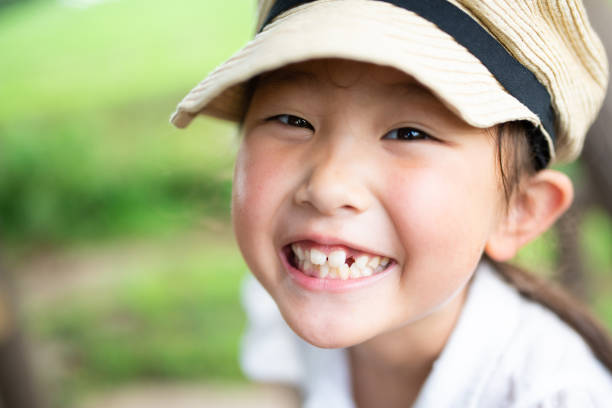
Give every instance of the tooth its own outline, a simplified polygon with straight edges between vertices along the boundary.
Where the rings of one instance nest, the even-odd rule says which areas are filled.
[[[310,252],[310,260],[313,264],[318,265],[322,265],[326,262],[327,258],[325,254],[322,252],[316,249],[312,249]]]
[[[338,279],[339,277],[339,272],[338,268],[334,267],[330,268],[329,269],[329,278],[332,279]]]
[[[325,265],[321,265],[319,269],[319,278],[325,278],[328,276],[330,269],[328,265],[324,264]]]
[[[328,257],[328,263],[330,267],[340,268],[345,262],[346,258],[346,254],[344,251],[340,250],[336,250],[336,251],[331,252]]]
[[[370,268],[374,269],[379,266],[380,261],[380,257],[378,256],[373,256],[375,257],[371,258],[367,264]]]
[[[296,255],[299,261],[304,260],[304,253],[302,248],[297,244],[292,244],[292,249],[295,255]]]
[[[371,276],[373,273],[373,269],[367,266],[362,270],[362,276],[367,277],[367,276]]]
[[[368,256],[362,255],[363,256],[359,256],[355,261],[355,263],[359,268],[363,269],[367,264],[369,259]]]
[[[303,266],[302,270],[306,272],[310,272],[312,269],[312,264],[309,260],[305,260],[303,264]]]
[[[384,267],[386,267],[389,263],[390,261],[388,257],[383,257],[380,262],[380,264]]]
[[[339,275],[342,280],[344,280],[348,279],[349,275],[349,266],[345,263],[341,265],[339,269]]]
[[[349,268],[350,270],[350,277],[353,278],[359,278],[361,275],[361,268],[355,263]]]

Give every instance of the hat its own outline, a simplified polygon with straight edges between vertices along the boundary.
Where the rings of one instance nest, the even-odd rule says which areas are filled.
[[[259,0],[257,33],[253,40],[199,83],[178,105],[170,121],[179,128],[186,127],[196,115],[202,114],[237,122],[242,121],[248,102],[247,83],[259,74],[293,63],[320,58],[342,58],[393,67],[410,75],[429,89],[453,112],[473,127],[486,128],[509,121],[523,120],[533,124],[530,140],[538,168],[543,168],[551,161],[561,162],[573,160],[581,150],[586,132],[598,113],[604,97],[608,78],[608,66],[603,46],[591,26],[580,0],[324,0]]]

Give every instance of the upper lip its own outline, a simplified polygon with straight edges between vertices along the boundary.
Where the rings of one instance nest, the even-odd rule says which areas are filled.
[[[344,246],[357,251],[360,252],[392,258],[378,250],[357,244],[348,240],[328,235],[316,233],[303,233],[299,234],[293,235],[283,240],[282,247],[284,247],[293,243],[301,241],[311,241],[321,245],[333,246],[335,245]]]

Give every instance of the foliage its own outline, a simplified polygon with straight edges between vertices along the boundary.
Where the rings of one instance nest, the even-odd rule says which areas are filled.
[[[229,207],[230,179],[235,130],[231,126],[210,120],[198,120],[192,128],[179,132],[168,125],[168,118],[181,96],[220,61],[245,41],[250,31],[251,12],[247,6],[236,9],[236,2],[205,2],[194,0],[177,3],[131,0],[103,2],[86,8],[66,7],[69,2],[25,1],[4,9],[0,17],[0,47],[3,51],[0,75],[11,80],[0,82],[0,190],[0,224],[4,241],[45,243],[178,227],[194,223],[201,214],[227,216]]]
[[[226,244],[209,244],[201,253],[176,265],[166,264],[153,271],[117,273],[127,276],[105,288],[73,296],[42,308],[32,314],[30,325],[36,336],[48,343],[62,345],[61,360],[67,371],[55,385],[63,395],[55,396],[66,402],[85,390],[136,380],[183,379],[203,379],[242,380],[237,359],[240,335],[245,322],[239,301],[239,288],[246,269],[235,248]]]
[[[111,236],[136,230],[147,231],[170,225],[179,226],[193,224],[201,214],[228,215],[231,186],[229,175],[232,157],[230,144],[232,140],[225,127],[214,124],[200,123],[197,127],[202,134],[193,133],[178,136],[142,123],[142,134],[129,134],[130,127],[124,126],[122,134],[113,134],[110,124],[108,134],[104,128],[106,117],[99,116],[61,124],[29,123],[4,129],[0,154],[0,220],[5,238],[24,241],[31,240],[50,242],[71,238]]]

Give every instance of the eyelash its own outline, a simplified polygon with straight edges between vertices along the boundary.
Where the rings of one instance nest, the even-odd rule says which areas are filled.
[[[427,133],[419,129],[411,127],[400,127],[402,128],[397,128],[390,131],[383,136],[383,139],[390,140],[408,141],[413,140],[436,140]],[[396,134],[396,137],[387,137],[392,134]]]
[[[265,119],[266,122],[276,121],[288,126],[308,129],[314,132],[314,127],[310,123],[304,119],[293,115],[285,114],[279,114]]]
[[[382,139],[389,140],[409,141],[412,140],[436,140],[424,131],[410,127],[403,127],[394,129],[385,134]],[[294,115],[284,114],[280,114],[265,119],[266,122],[276,121],[288,126],[308,129],[314,132],[314,127],[306,120]],[[390,137],[388,136],[395,134],[395,137]]]

